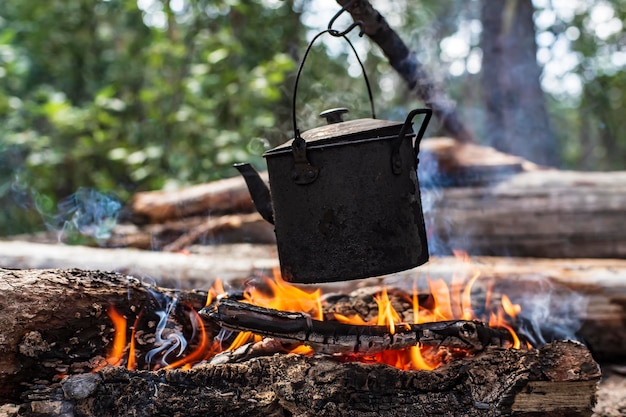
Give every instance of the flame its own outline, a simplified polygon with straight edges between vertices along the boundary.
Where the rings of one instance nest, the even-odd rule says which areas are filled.
[[[268,286],[268,291],[252,286],[244,294],[244,301],[258,306],[280,310],[294,312],[302,312],[308,314],[313,318],[317,320],[324,320],[321,302],[321,291],[319,288],[309,292],[287,282],[283,280],[278,269],[274,269],[274,278],[265,277],[263,281]],[[251,340],[252,333],[247,332],[241,332],[226,350],[234,350]]]
[[[127,322],[126,318],[119,313],[114,307],[113,305],[109,305],[107,312],[108,316],[113,321],[114,333],[113,343],[110,350],[104,362],[93,369],[93,372],[97,372],[107,365],[114,366],[120,366],[123,361],[123,355],[126,348],[126,342]]]
[[[192,307],[190,317],[195,329],[198,328],[200,332],[200,341],[197,347],[190,353],[181,359],[171,364],[167,365],[164,369],[168,369],[177,368],[186,365],[192,366],[191,364],[198,362],[207,358],[211,355],[211,351],[207,352],[207,349],[210,343],[202,320],[196,311]]]
[[[308,292],[285,281],[281,277],[279,269],[274,269],[274,279],[265,278],[265,282],[269,288],[269,293],[253,287],[244,293],[244,298],[247,302],[263,307],[293,312],[303,312],[311,315],[311,317],[317,320],[323,320],[323,313],[321,305],[321,291],[319,288],[313,291]]]
[[[472,300],[472,288],[481,275],[476,271],[468,280],[458,275],[454,275],[449,286],[443,279],[427,279],[429,299],[420,306],[419,293],[416,280],[414,280],[410,300],[413,309],[412,314],[413,323],[418,324],[430,322],[460,319],[465,320],[479,320],[487,322],[493,327],[506,329],[511,335],[514,342],[513,348],[519,349],[521,345],[520,339],[511,326],[507,323],[507,319],[514,319],[521,311],[521,305],[513,304],[507,295],[502,296],[500,305],[492,306],[492,282],[487,287],[484,311],[491,313],[481,315],[477,314],[473,307]],[[388,364],[404,370],[410,369],[431,370],[443,363],[445,359],[436,347],[415,346],[405,350],[389,350],[375,355],[369,360]],[[367,321],[358,315],[352,316],[347,316],[334,313],[334,319],[341,322],[362,325],[383,325],[389,327],[390,333],[394,334],[395,326],[400,325],[402,321],[398,312],[394,308],[387,291],[384,287],[381,292],[375,299],[378,306],[378,316],[372,320]],[[464,262],[469,262],[469,258],[465,252],[459,252],[455,254]]]
[[[477,306],[472,297],[473,287],[481,275],[477,272],[467,279],[468,275],[454,275],[449,285],[442,279],[426,279],[427,291],[420,299],[417,278],[413,282],[411,294],[401,294],[394,292],[392,298],[385,287],[374,297],[378,310],[376,315],[365,318],[359,315],[332,314],[333,319],[339,322],[360,325],[375,325],[388,327],[390,333],[394,334],[399,326],[409,326],[393,304],[409,303],[413,312],[406,311],[414,324],[448,320],[481,320],[493,327],[505,329],[510,333],[516,349],[522,347],[522,342],[509,323],[521,312],[521,306],[512,302],[506,294],[499,298],[493,294],[492,282],[487,285],[484,306]],[[249,285],[244,292],[242,301],[271,309],[304,313],[316,320],[325,320],[320,289],[308,290],[286,282],[281,277],[279,271],[275,269],[274,278],[264,277],[260,285]],[[248,332],[240,332],[231,337],[231,333],[223,332],[214,337],[209,336],[201,318],[191,306],[187,306],[194,334],[186,339],[188,345],[175,362],[165,366],[165,369],[180,368],[186,369],[224,350],[233,350],[251,341],[260,341],[261,337]],[[405,370],[431,370],[446,362],[451,355],[463,355],[468,353],[451,351],[437,347],[417,345],[404,350],[389,350],[358,360],[383,363]],[[104,364],[118,366],[124,363],[123,355],[126,350],[127,320],[111,306],[107,311],[114,325],[115,333],[111,348]],[[128,359],[126,365],[129,369],[137,369],[136,331],[140,324],[141,311],[135,319],[128,347]],[[208,291],[206,305],[210,304],[221,297],[227,297],[222,281],[218,279]],[[300,345],[289,352],[300,354],[313,354],[312,348]],[[463,261],[470,262],[466,253],[457,253]],[[524,347],[531,346],[526,341]],[[228,345],[222,343],[228,339]]]
[[[214,300],[220,296],[222,296],[226,293],[223,286],[222,280],[218,278],[209,290],[207,295],[207,299],[205,305],[210,305]]]
[[[134,370],[137,368],[136,357],[137,353],[136,352],[136,346],[135,348],[136,343],[135,341],[136,331],[139,325],[139,321],[142,315],[140,312],[135,319],[131,332],[131,336],[129,346],[128,358],[127,369],[130,370]]]

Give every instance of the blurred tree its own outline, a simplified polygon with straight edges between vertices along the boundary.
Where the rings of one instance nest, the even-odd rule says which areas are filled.
[[[56,201],[69,195],[82,186],[114,191],[124,200],[136,189],[153,189],[183,183],[205,181],[229,175],[232,163],[241,160],[259,160],[268,137],[276,135],[277,120],[289,105],[284,91],[286,79],[296,66],[290,53],[300,44],[303,32],[292,1],[269,3],[263,1],[55,0],[44,2],[33,0],[9,0],[0,3],[0,159],[11,162],[2,166],[0,182],[0,203],[6,208],[0,216],[0,235],[27,229],[50,219],[57,209]],[[25,206],[37,209],[25,215]]]
[[[483,27],[481,45],[483,54],[482,77],[482,93],[485,104],[485,140],[492,146],[502,151],[524,157],[539,164],[557,166],[559,162],[556,137],[553,133],[546,108],[544,94],[540,84],[541,69],[536,60],[537,50],[533,17],[534,8],[531,0],[508,0],[495,2],[488,0],[482,0],[481,19]]]
[[[310,31],[303,23],[323,29],[338,6],[315,0],[5,0],[0,3],[0,206],[0,235],[38,229],[46,222],[53,224],[58,202],[84,186],[115,193],[123,201],[135,191],[171,187],[233,175],[230,164],[245,159],[261,165],[264,147],[281,143],[293,135],[291,124],[293,76]],[[526,41],[530,41],[530,15],[534,20],[542,86],[548,98],[547,109],[566,166],[623,170],[626,159],[626,132],[621,126],[626,87],[623,23],[626,19],[626,0],[584,0],[574,3],[543,0],[524,0],[488,2],[496,12],[501,5],[514,4],[525,9],[509,16],[525,17]],[[402,1],[390,2],[371,0],[438,82],[442,83],[480,141],[489,136],[491,129],[480,96],[497,83],[480,83],[481,76],[494,69],[480,44],[481,34],[489,29],[481,20],[481,0]],[[349,106],[353,117],[368,117],[369,107],[363,81],[347,48],[328,43],[314,46],[302,76],[296,109],[302,130],[321,124],[316,115],[326,107]],[[399,120],[416,101],[379,50],[360,39],[355,43],[372,80],[379,117]],[[523,76],[537,79],[536,66]],[[430,134],[440,134],[439,125],[432,123]],[[331,7],[330,17],[315,13]],[[503,71],[516,67],[511,63],[498,67]],[[521,143],[532,138],[523,129]]]

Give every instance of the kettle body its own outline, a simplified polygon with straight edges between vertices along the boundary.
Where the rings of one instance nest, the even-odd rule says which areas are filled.
[[[340,121],[304,132],[297,138],[265,153],[267,163],[271,194],[259,189],[258,178],[253,174],[243,172],[257,206],[266,219],[274,222],[281,270],[284,279],[298,283],[317,283],[350,280],[392,273],[416,267],[426,262],[429,258],[417,173],[419,143],[431,115],[430,109],[417,109],[411,112],[404,123],[372,119]],[[412,130],[412,117],[422,113],[425,117],[417,136]],[[303,159],[301,145],[295,146],[299,138],[306,144]]]

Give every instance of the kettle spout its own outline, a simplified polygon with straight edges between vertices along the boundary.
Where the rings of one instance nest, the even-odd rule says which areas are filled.
[[[269,189],[256,170],[248,163],[239,163],[234,165],[243,177],[246,183],[252,198],[254,205],[257,210],[265,220],[272,224],[274,224],[273,208]]]

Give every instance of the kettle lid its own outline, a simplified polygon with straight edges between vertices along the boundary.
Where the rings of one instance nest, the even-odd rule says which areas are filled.
[[[346,121],[342,121],[341,114],[348,111],[344,108],[326,110],[320,114],[320,117],[325,117],[329,124],[314,128],[301,133],[301,137],[307,142],[307,148],[312,148],[331,145],[349,143],[360,140],[368,140],[380,138],[394,137],[399,134],[404,122],[400,122],[367,118]],[[265,152],[263,156],[267,156],[279,153],[287,152],[291,152],[292,143],[294,139],[291,140]]]

